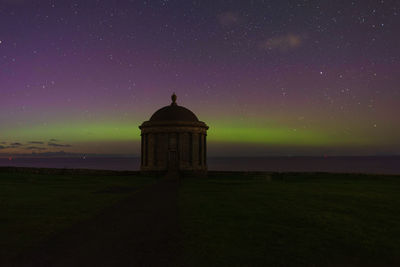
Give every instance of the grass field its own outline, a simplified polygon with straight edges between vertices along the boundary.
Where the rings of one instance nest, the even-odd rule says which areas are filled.
[[[133,180],[131,175],[76,174],[37,174],[26,172],[0,172],[0,259],[7,260],[24,250],[37,244],[52,234],[96,214],[101,209],[107,207],[133,193],[141,187],[154,181],[150,178],[137,177]]]
[[[293,266],[301,265],[312,266],[373,266],[400,265],[400,177],[385,177],[358,175],[320,174],[277,174],[267,177],[253,179],[238,175],[227,175],[204,180],[186,179],[181,188],[180,205],[184,237],[184,246],[183,261],[186,266]]]
[[[268,174],[257,176],[224,173],[214,174],[205,179],[182,179],[179,191],[180,224],[182,231],[182,251],[179,261],[184,266],[376,266],[400,266],[400,176],[375,176],[348,174]],[[10,258],[73,224],[91,217],[104,208],[112,205],[147,185],[156,182],[152,178],[128,175],[76,174],[40,174],[2,171],[0,175],[0,258]]]

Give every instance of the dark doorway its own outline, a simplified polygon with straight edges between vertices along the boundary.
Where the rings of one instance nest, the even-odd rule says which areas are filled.
[[[175,151],[169,151],[168,158],[168,169],[173,171],[178,170],[178,165],[177,152]]]

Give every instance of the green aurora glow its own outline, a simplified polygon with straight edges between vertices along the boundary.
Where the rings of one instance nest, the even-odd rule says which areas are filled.
[[[140,131],[138,128],[141,122],[137,121],[125,122],[99,122],[93,123],[80,121],[65,123],[56,123],[44,125],[36,125],[16,128],[3,131],[0,136],[1,140],[9,140],[26,144],[33,141],[41,141],[45,143],[53,139],[72,146],[68,147],[62,147],[62,151],[85,153],[116,153],[139,154]],[[275,146],[307,147],[316,149],[324,147],[333,147],[337,146],[348,147],[359,147],[373,145],[373,141],[362,136],[352,136],[316,129],[293,128],[285,126],[261,125],[253,121],[238,123],[232,123],[212,121],[209,123],[208,139],[209,143],[219,145],[228,144],[247,145]],[[32,152],[22,148],[11,148],[9,152],[18,153],[23,153]],[[53,147],[53,151],[60,150],[60,147]]]

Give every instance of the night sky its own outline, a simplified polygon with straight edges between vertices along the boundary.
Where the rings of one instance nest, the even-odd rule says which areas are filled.
[[[400,1],[337,0],[333,1],[185,1],[137,1],[119,0],[90,1],[0,0],[0,154],[57,152],[140,155],[140,134],[138,126],[161,107],[170,104],[170,96],[174,91],[178,97],[177,103],[192,110],[199,118],[210,126],[208,137],[208,152],[212,156],[311,155],[400,155]]]

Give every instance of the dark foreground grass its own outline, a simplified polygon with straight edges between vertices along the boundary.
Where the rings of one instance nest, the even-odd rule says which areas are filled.
[[[17,254],[38,244],[54,233],[66,228],[73,224],[91,217],[104,208],[110,206],[149,183],[155,180],[138,176],[105,173],[105,175],[100,172],[87,174],[82,173],[52,174],[36,174],[29,172],[13,172],[1,171],[0,176],[0,263],[13,257]]]
[[[400,266],[400,177],[332,174],[278,174],[255,178],[232,174],[216,176],[212,179],[187,179],[182,182],[180,197],[181,220],[183,229],[183,252],[182,265],[187,266],[295,266],[299,265],[318,266]]]
[[[400,266],[400,177],[332,174],[268,174],[260,175],[215,173],[207,179],[185,179],[181,181],[179,200],[180,215],[179,220],[182,227],[181,253],[176,253],[181,266],[387,266]],[[57,173],[7,172],[1,171],[0,176],[0,262],[45,241],[51,235],[93,216],[101,210],[134,193],[145,185],[153,183],[154,179],[131,174],[94,172],[90,173],[78,172],[61,174]]]

